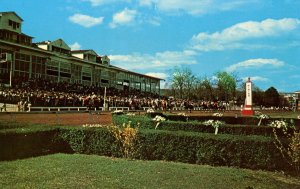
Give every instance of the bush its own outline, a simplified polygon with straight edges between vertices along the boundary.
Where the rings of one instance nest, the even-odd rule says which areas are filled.
[[[146,160],[159,160],[174,161],[188,163],[204,164],[226,166],[232,166],[255,169],[278,170],[291,171],[288,163],[284,160],[279,151],[274,144],[274,139],[270,137],[258,136],[253,135],[249,136],[243,136],[223,134],[216,135],[209,133],[203,133],[180,131],[171,131],[148,129],[140,129],[134,142],[131,155],[132,158]],[[54,153],[76,153],[93,154],[117,157],[123,157],[122,147],[110,131],[106,128],[86,128],[62,127],[56,128],[52,127],[47,129],[43,128],[38,129],[19,130],[4,132],[0,131],[0,160],[8,160],[43,155]]]
[[[212,116],[188,116],[188,118],[184,116],[177,115],[173,115],[165,114],[167,115],[163,115],[169,120],[176,121],[182,121],[186,122],[187,120],[190,121],[196,121],[215,120],[220,120],[224,121],[228,124],[239,125],[257,125],[259,121],[260,120],[256,117],[240,117],[224,116],[220,117]],[[262,125],[266,126],[267,125],[271,122],[278,119],[279,118],[270,118],[268,119],[262,119],[261,124]],[[300,120],[298,119],[292,119],[294,122],[296,126],[300,126]]]
[[[139,123],[142,128],[155,128],[155,124],[157,124],[153,121],[151,120],[154,119],[147,116],[141,116],[135,115],[137,116],[118,115],[114,115],[112,118],[113,124],[116,125],[122,125],[124,123],[129,123],[127,122],[131,121],[132,125],[137,125]]]
[[[250,136],[216,135],[206,133],[178,132],[150,130],[142,130],[137,134],[137,139],[134,145],[135,150],[132,157],[136,159],[149,160],[158,160],[175,161],[187,163],[207,164],[225,166],[235,166],[244,168],[273,170],[286,170],[288,166],[281,157],[280,153],[273,144],[272,138],[259,136]],[[75,153],[96,154],[117,157],[121,157],[121,151],[120,147],[109,131],[103,128],[87,129],[64,129],[60,130],[60,135],[71,147]]]
[[[92,154],[108,156],[121,157],[121,152],[119,147],[117,143],[115,143],[115,139],[111,134],[106,128],[62,128],[61,130],[60,128],[58,135],[57,134],[58,139],[61,139],[67,143],[68,143],[73,152],[75,153]]]
[[[46,155],[49,154],[61,152],[69,152],[68,145],[61,140],[54,140],[59,129],[54,129],[50,130],[46,130],[34,131],[30,130],[26,132],[0,132],[0,160],[11,160],[36,156]]]
[[[148,112],[144,115],[150,118],[155,118],[156,116],[167,117],[161,112]]]
[[[221,134],[247,135],[249,135],[273,136],[273,132],[271,127],[267,126],[247,125],[231,125],[226,122],[223,126],[219,127],[218,133]],[[207,126],[198,121],[165,121],[160,123],[157,129],[161,130],[178,131],[188,131],[208,133],[214,133],[214,128],[210,126]],[[141,128],[150,129],[155,129],[157,123],[148,117],[144,116],[130,116],[122,115],[120,116],[113,116],[113,123],[119,125],[131,121],[133,125],[138,125],[136,124],[140,122]],[[278,129],[277,131],[279,136],[283,136],[282,130]],[[206,117],[209,118],[214,118],[215,121],[217,117]],[[183,117],[182,115],[177,117]],[[205,122],[205,119],[201,120]]]

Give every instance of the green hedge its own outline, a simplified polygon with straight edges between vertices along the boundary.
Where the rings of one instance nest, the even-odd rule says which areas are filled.
[[[99,155],[110,156],[121,157],[120,147],[115,141],[115,139],[107,129],[95,128],[61,128],[57,136],[58,136],[58,140],[62,140],[67,143],[68,143],[70,147],[73,151],[75,153],[94,154]]]
[[[135,150],[132,157],[136,159],[149,160],[161,160],[182,162],[186,163],[215,165],[226,166],[232,166],[255,169],[276,170],[288,170],[288,166],[281,157],[280,153],[273,144],[272,138],[259,136],[216,135],[206,133],[162,131],[152,130],[140,130],[137,141],[135,144]],[[60,129],[60,135],[64,141],[68,143],[75,153],[94,154],[121,157],[120,146],[111,135],[108,130],[100,128],[92,129]]]
[[[272,128],[267,126],[247,125],[230,125],[226,123],[225,125],[219,127],[218,133],[221,134],[247,135],[254,135],[269,136],[269,137],[273,136],[273,132]],[[203,125],[201,122],[195,121],[183,122],[185,121],[165,121],[160,123],[160,124],[157,128],[158,130],[181,131],[189,131],[207,133],[214,133],[214,128],[210,126]],[[140,116],[115,115],[113,118],[113,124],[120,125],[124,123],[131,121],[133,125],[137,125],[137,123],[140,123],[141,128],[150,129],[155,129],[156,122],[146,116]],[[283,136],[283,133],[281,129],[277,129],[278,136]],[[204,121],[206,120],[201,120]]]
[[[224,116],[220,117],[212,116],[190,116],[186,117],[186,116],[175,115],[165,114],[164,117],[165,117],[169,120],[176,121],[188,121],[186,120],[192,121],[196,121],[215,120],[220,120],[224,121],[228,124],[237,125],[257,125],[259,121],[260,120],[256,117],[242,117]],[[265,126],[267,125],[271,122],[275,120],[278,120],[278,118],[271,118],[267,119],[263,119],[260,124]],[[300,126],[300,120],[298,119],[291,119],[294,121],[295,125],[296,126]],[[287,119],[287,121],[290,121],[290,119]]]
[[[25,158],[50,154],[56,153],[64,151],[65,152],[71,152],[68,144],[63,142],[62,140],[57,140],[58,129],[53,129],[49,130],[34,130],[36,131],[30,130],[20,132],[16,130],[9,132],[0,132],[0,160],[12,160],[16,159]]]
[[[172,131],[140,129],[135,144],[135,149],[132,154],[132,158],[146,160],[162,160],[198,164],[203,164],[240,167],[245,168],[271,170],[281,170],[288,171],[289,167],[282,158],[280,153],[273,144],[273,138],[260,136],[244,136],[221,134],[216,135],[209,133],[202,133],[182,131]],[[93,154],[117,157],[122,157],[121,146],[107,129],[103,128],[54,127],[48,128],[40,128],[40,130],[27,128],[27,130],[18,129],[0,132],[0,160],[10,160],[54,153],[76,153]]]

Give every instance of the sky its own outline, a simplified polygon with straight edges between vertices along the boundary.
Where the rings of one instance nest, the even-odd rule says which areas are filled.
[[[38,42],[48,40],[53,41],[59,38],[63,39],[73,50],[81,50],[92,49],[100,55],[108,55],[111,60],[111,64],[132,71],[161,78],[166,80],[161,87],[167,87],[173,70],[177,66],[191,69],[193,74],[201,78],[206,77],[213,78],[216,72],[223,71],[236,75],[239,79],[246,80],[249,76],[255,85],[263,90],[274,87],[280,92],[294,92],[300,90],[300,0],[49,0],[0,0],[0,11],[15,11],[24,21],[22,27],[23,33],[34,37],[33,42]]]

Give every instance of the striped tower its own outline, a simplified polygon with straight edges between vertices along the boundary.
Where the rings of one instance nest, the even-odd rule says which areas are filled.
[[[250,77],[249,77],[247,82],[246,83],[246,94],[245,103],[244,107],[242,111],[242,115],[249,116],[255,115],[254,114],[254,112],[252,108],[252,83],[250,79]]]

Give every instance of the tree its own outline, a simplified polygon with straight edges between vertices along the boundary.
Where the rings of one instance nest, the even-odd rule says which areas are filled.
[[[258,105],[262,105],[264,100],[264,91],[262,90],[258,87],[257,86],[253,86],[252,92],[253,100],[253,104]]]
[[[217,83],[216,83],[218,88],[219,94],[219,99],[225,100],[228,101],[229,99],[233,99],[233,98],[235,95],[237,84],[237,80],[235,76],[228,73],[224,71],[222,72],[217,72],[215,75],[217,79]]]
[[[280,96],[276,88],[272,87],[268,88],[264,93],[264,105],[267,107],[272,107],[270,106],[278,107],[280,103]]]
[[[203,78],[198,80],[197,90],[197,94],[199,95],[198,97],[199,99],[212,100],[214,99],[214,90],[213,86],[212,79],[209,78],[209,77],[205,77]]]
[[[175,67],[172,74],[172,78],[171,80],[172,84],[171,85],[173,89],[178,91],[179,93],[179,97],[182,98],[191,98],[192,96],[192,92],[195,87],[197,79],[197,77],[193,75],[192,71],[188,68],[184,67]]]

